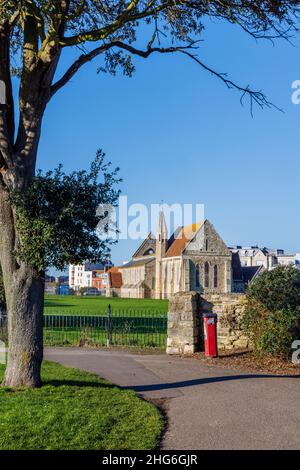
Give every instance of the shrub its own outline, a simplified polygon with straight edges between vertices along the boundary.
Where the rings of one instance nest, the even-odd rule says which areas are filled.
[[[251,341],[255,350],[262,353],[269,353],[276,356],[288,356],[291,351],[291,345],[294,340],[300,338],[300,271],[291,266],[287,267],[280,266],[271,271],[266,271],[252,283],[247,292],[247,297],[248,301],[242,321],[242,328]]]

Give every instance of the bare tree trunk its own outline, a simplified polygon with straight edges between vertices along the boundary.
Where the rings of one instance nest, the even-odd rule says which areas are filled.
[[[5,190],[0,190],[0,227],[1,231],[0,246],[0,256],[7,307],[8,323],[8,360],[3,385],[13,387],[37,387],[41,385],[40,371],[43,355],[43,313],[44,291],[44,277],[38,273],[31,266],[24,262],[18,262],[14,255],[14,250],[18,236],[14,223],[13,211],[9,201],[8,194]]]
[[[35,387],[41,384],[40,371],[43,353],[43,320],[44,276],[27,263],[17,259],[15,253],[20,241],[14,215],[14,209],[11,205],[9,198],[11,191],[21,192],[27,189],[34,176],[43,115],[51,95],[51,87],[61,52],[61,47],[58,43],[54,45],[51,41],[43,51],[43,58],[38,53],[39,33],[38,23],[34,15],[24,14],[23,27],[24,44],[22,58],[23,63],[19,94],[19,121],[17,133],[15,137],[15,111],[10,68],[11,26],[7,19],[0,19],[0,80],[5,84],[6,96],[5,104],[0,106],[0,263],[2,269],[7,308],[9,353],[4,385],[15,387]],[[64,2],[58,33],[63,37],[66,18],[70,2]]]
[[[13,387],[37,387],[41,385],[41,378],[40,373],[43,354],[43,308],[44,284],[42,280],[35,276],[30,267],[26,266],[22,266],[14,275],[14,283],[10,285],[8,294],[6,294],[7,300],[8,328],[8,343],[9,347],[8,356],[8,360],[3,385]]]

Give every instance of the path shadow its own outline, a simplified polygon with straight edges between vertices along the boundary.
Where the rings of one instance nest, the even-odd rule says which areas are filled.
[[[189,380],[170,383],[165,383],[145,385],[132,386],[122,387],[124,389],[128,389],[133,390],[137,392],[142,392],[155,391],[169,389],[191,387],[191,386],[209,384],[238,380],[253,379],[265,379],[269,378],[284,379],[291,378],[295,379],[299,379],[300,375],[287,375],[253,374],[246,374],[242,375],[235,375],[215,377],[209,377],[198,379]]]

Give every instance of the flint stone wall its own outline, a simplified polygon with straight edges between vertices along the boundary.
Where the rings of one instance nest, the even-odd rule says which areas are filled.
[[[202,298],[198,292],[181,292],[172,296],[169,303],[168,324],[167,354],[192,354],[203,349],[203,331],[202,314],[206,312],[212,312],[218,315],[218,349],[248,348],[248,340],[244,337],[240,328],[240,320],[244,310],[246,302],[245,294],[209,294]]]

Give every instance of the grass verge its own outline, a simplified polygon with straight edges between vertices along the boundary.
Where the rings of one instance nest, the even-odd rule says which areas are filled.
[[[14,390],[6,388],[0,388],[0,450],[151,450],[157,447],[163,427],[163,418],[155,406],[137,397],[134,392],[122,390],[92,374],[75,369],[67,368],[53,362],[44,362],[42,372],[44,385],[40,389],[28,390]],[[0,365],[0,379],[2,379],[4,367]]]

